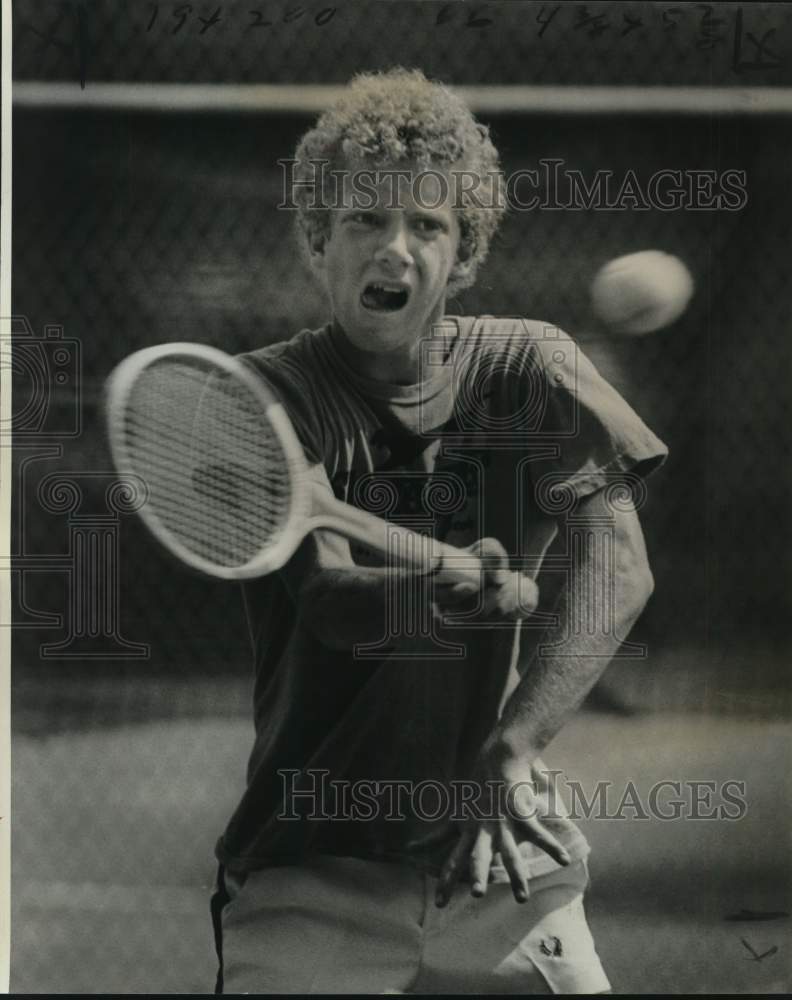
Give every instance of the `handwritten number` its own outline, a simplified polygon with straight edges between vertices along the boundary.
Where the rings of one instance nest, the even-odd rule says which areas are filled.
[[[545,8],[543,5],[536,17],[536,22],[542,25],[542,26],[538,33],[538,37],[541,38],[557,14],[561,7],[556,6],[548,16],[545,16]]]
[[[446,23],[452,19],[452,4],[446,4],[437,13],[435,24],[437,26]]]
[[[737,11],[734,30],[733,57],[732,67],[734,72],[739,74],[747,70],[776,69],[783,65],[783,61],[776,52],[769,48],[769,44],[775,34],[776,28],[770,28],[758,40],[753,32],[745,32],[744,37],[752,45],[755,52],[755,58],[751,60],[743,58],[743,11],[741,6]]]
[[[283,19],[283,23],[291,23],[300,19],[305,14],[305,9],[301,7],[297,7],[287,10],[284,14]]]
[[[590,38],[597,38],[611,27],[605,14],[590,14],[588,10],[588,6],[584,5],[581,9],[577,11],[577,20],[574,25],[575,30],[582,28],[588,28],[587,35]]]
[[[322,26],[328,23],[332,19],[336,12],[336,7],[328,7],[321,10],[314,18],[314,23],[318,26]]]
[[[203,35],[208,29],[220,21],[220,7],[218,7],[211,16],[210,18],[204,18],[199,16],[199,20],[202,22],[203,26],[200,30],[199,34]]]
[[[183,26],[188,16],[192,11],[192,4],[184,4],[175,7],[173,11],[173,17],[177,19],[178,22],[173,29],[172,34],[176,34]]]
[[[248,29],[253,28],[267,26],[272,26],[272,21],[264,20],[262,12],[259,10],[251,10],[248,12],[253,18],[252,23],[248,25]]]
[[[152,9],[153,12],[146,29],[147,32],[151,30],[158,16],[159,9],[159,5],[155,3],[150,3],[149,5]]]
[[[643,27],[643,21],[637,17],[631,17],[628,13],[623,13],[622,17],[625,24],[625,26],[621,32],[621,36],[624,37],[629,34],[634,30],[640,27]]]
[[[492,18],[482,17],[476,17],[475,13],[471,12],[468,17],[466,27],[470,28],[473,27],[477,28],[490,26],[493,22]]]
[[[696,42],[696,48],[700,50],[711,50],[717,45],[723,43],[723,37],[717,33],[719,26],[724,25],[724,19],[712,17],[714,8],[710,5],[704,4],[697,4],[698,8],[703,11],[699,30],[701,35]]]

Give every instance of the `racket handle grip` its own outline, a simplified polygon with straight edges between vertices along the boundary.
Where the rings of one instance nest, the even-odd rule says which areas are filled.
[[[482,563],[474,554],[453,547],[444,543],[426,539],[429,554],[428,558],[432,565],[428,572],[439,582],[451,584],[458,583],[470,583],[478,589],[482,586]]]
[[[320,527],[335,531],[381,553],[396,565],[433,575],[438,582],[447,583],[468,582],[478,589],[482,586],[481,561],[473,554],[380,518],[372,514],[328,496],[318,489],[313,495],[313,512],[309,529]]]
[[[314,515],[310,520],[309,529],[326,528],[382,553],[391,564],[414,569],[427,575],[431,574],[436,581],[442,583],[469,583],[479,590],[483,584],[482,563],[477,556],[465,549],[460,549],[380,518],[328,496],[323,491],[314,496]],[[520,603],[526,613],[531,613],[539,603],[539,590],[532,578],[526,578],[526,586],[530,586],[530,599],[526,601],[524,592]]]
[[[472,583],[478,589],[483,585],[482,562],[477,557],[470,553],[439,542],[433,542],[433,552],[436,558],[436,565],[432,572],[438,581],[444,583]],[[523,573],[519,591],[519,606],[526,615],[531,614],[539,604],[539,590],[532,576]]]
[[[439,581],[446,583],[468,582],[475,585],[477,589],[481,586],[481,562],[475,555],[388,521],[330,496],[323,489],[314,489],[312,497],[312,515],[306,525],[307,530],[318,528],[329,529],[370,548],[387,557],[393,564],[429,574],[436,574]]]

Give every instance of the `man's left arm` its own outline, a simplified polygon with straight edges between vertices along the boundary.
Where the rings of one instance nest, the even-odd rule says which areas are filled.
[[[620,494],[618,503],[609,503],[614,491],[601,490],[581,499],[559,527],[566,534],[572,564],[552,610],[557,619],[531,647],[530,661],[518,664],[522,678],[509,698],[499,720],[481,752],[475,777],[478,782],[496,781],[507,787],[523,778],[529,766],[583,702],[639,616],[654,588],[637,512]],[[484,894],[494,851],[500,851],[518,902],[528,897],[527,884],[518,847],[521,840],[531,840],[563,865],[570,861],[566,851],[535,814],[522,820],[504,814],[498,821],[472,822],[463,832],[441,875],[438,897],[440,906],[449,897],[454,883],[465,870],[469,871],[474,896]],[[504,565],[488,571],[486,603],[499,615],[519,615],[516,574],[507,572]],[[488,551],[493,559],[499,547],[503,560],[506,552],[496,543]]]
[[[548,629],[538,644],[531,644],[531,661],[520,664],[521,681],[508,701],[490,742],[499,746],[504,753],[527,762],[538,756],[582,703],[643,611],[654,585],[638,515],[632,505],[620,495],[617,503],[608,502],[612,492],[601,490],[580,500],[560,528],[566,535],[571,564],[566,585],[561,588],[554,610],[558,624]]]

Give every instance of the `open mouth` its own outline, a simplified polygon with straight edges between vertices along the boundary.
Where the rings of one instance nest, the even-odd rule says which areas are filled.
[[[401,285],[375,282],[367,285],[361,294],[361,303],[367,309],[378,312],[397,312],[405,306],[409,297],[409,290]]]

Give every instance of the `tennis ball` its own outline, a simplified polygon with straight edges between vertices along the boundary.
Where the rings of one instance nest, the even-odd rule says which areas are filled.
[[[642,335],[661,329],[671,324],[683,314],[693,293],[694,283],[689,270],[678,257],[656,250],[646,250],[617,258],[604,265],[596,275],[591,286],[591,301],[594,314],[615,333],[629,335]]]

